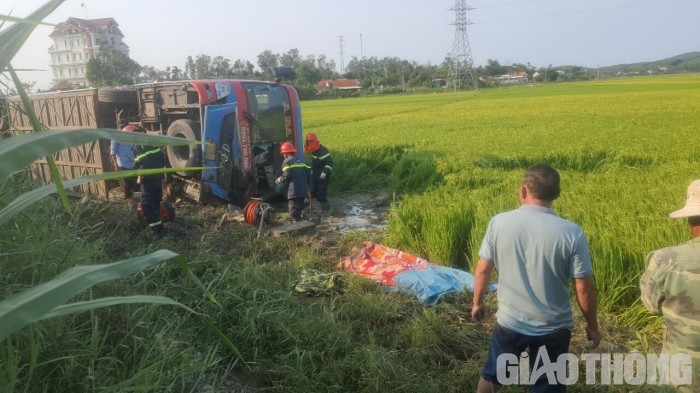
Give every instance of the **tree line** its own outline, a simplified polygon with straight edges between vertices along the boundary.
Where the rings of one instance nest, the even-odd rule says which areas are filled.
[[[226,78],[262,80],[274,80],[274,68],[281,66],[289,67],[295,71],[296,79],[291,82],[304,97],[304,92],[315,93],[318,81],[341,78],[358,79],[365,90],[378,91],[402,91],[440,87],[447,78],[451,62],[449,56],[439,65],[423,64],[395,57],[368,57],[360,58],[353,56],[345,68],[345,73],[341,75],[337,72],[335,61],[323,54],[302,56],[296,48],[277,54],[268,49],[258,54],[255,64],[246,59],[231,60],[222,56],[212,56],[204,54],[187,57],[183,68],[172,66],[161,69],[146,65],[142,66],[122,53],[107,47],[87,63],[87,78],[92,86],[105,86],[171,80]],[[502,75],[511,75],[524,72],[528,81],[546,81],[587,79],[587,70],[581,67],[555,67],[549,66],[537,68],[528,63],[500,64],[498,60],[489,59],[486,65],[473,68],[472,71],[482,87],[494,82],[496,78]]]
[[[111,86],[158,81],[226,78],[260,80],[273,80],[275,67],[285,66],[294,70],[296,78],[288,83],[293,84],[302,98],[312,98],[317,95],[316,87],[319,81],[341,78],[358,79],[364,91],[381,92],[401,92],[444,87],[452,61],[447,57],[439,64],[423,64],[395,57],[352,57],[342,75],[337,72],[335,61],[323,54],[302,56],[296,48],[283,53],[276,54],[268,49],[258,54],[255,64],[246,59],[231,60],[222,56],[214,56],[203,54],[188,56],[182,68],[176,65],[158,69],[152,66],[140,65],[126,55],[108,46],[103,46],[96,57],[87,62],[86,76],[92,87]],[[504,75],[519,75],[529,82],[550,82],[564,80],[583,80],[599,77],[594,70],[576,66],[557,67],[547,66],[535,67],[528,63],[501,64],[498,60],[489,59],[485,65],[471,68],[475,78],[481,87],[498,84]]]

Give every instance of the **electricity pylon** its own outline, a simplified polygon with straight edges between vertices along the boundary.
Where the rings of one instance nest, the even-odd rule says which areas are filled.
[[[456,18],[453,23],[456,27],[452,51],[450,55],[450,62],[447,80],[446,87],[456,90],[469,87],[470,85],[477,89],[478,85],[473,73],[473,62],[467,30],[467,26],[473,23],[467,19],[467,12],[474,9],[466,4],[466,0],[455,0],[455,5],[454,9]]]

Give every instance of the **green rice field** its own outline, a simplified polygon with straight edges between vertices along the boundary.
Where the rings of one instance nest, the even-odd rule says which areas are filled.
[[[560,215],[581,224],[588,236],[595,268],[601,306],[607,311],[618,312],[645,326],[649,321],[637,307],[638,282],[647,252],[662,246],[679,243],[690,238],[685,221],[669,219],[668,213],[683,205],[687,184],[700,176],[700,151],[695,149],[700,133],[700,75],[620,79],[571,84],[530,85],[459,93],[442,93],[303,103],[305,131],[317,131],[323,143],[339,155],[336,181],[342,186],[363,191],[389,184],[395,199],[390,216],[389,241],[445,265],[464,267],[477,258],[477,251],[491,215],[518,207],[517,190],[523,171],[530,166],[544,161],[561,171],[563,192],[554,207]]]

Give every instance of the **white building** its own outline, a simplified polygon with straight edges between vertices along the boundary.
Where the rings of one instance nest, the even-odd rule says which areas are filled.
[[[96,55],[101,45],[108,45],[124,53],[128,56],[129,48],[122,40],[124,36],[120,30],[116,21],[112,18],[106,18],[86,20],[71,17],[66,21],[58,24],[50,35],[53,40],[53,45],[48,49],[51,57],[51,66],[55,83],[67,82],[74,85],[85,86],[89,85],[85,76],[87,62]]]

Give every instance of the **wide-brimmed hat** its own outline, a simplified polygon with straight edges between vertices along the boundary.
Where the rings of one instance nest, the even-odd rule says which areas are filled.
[[[670,218],[682,218],[687,217],[700,216],[700,180],[694,180],[689,186],[687,192],[687,198],[685,206],[683,208],[670,213]]]

